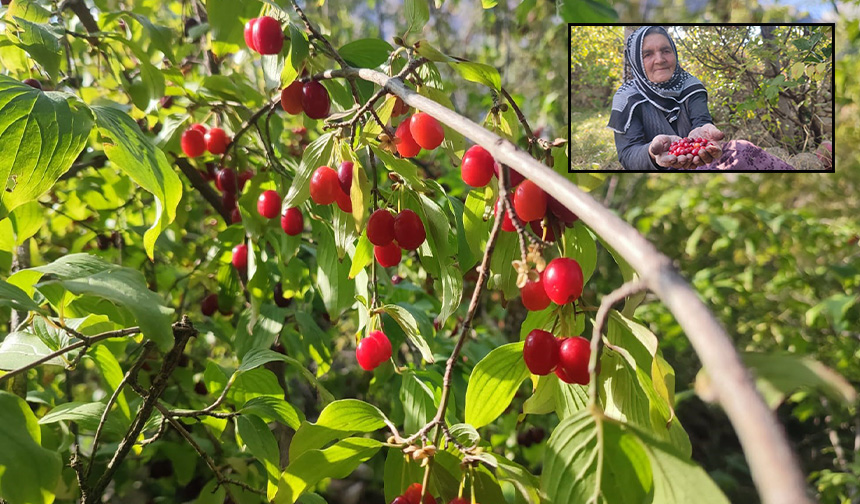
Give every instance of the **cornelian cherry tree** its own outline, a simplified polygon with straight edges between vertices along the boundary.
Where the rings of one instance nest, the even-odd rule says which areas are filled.
[[[0,170],[9,182],[0,197],[1,322],[8,322],[0,352],[0,495],[8,503],[125,501],[135,494],[175,502],[339,502],[333,479],[348,479],[360,467],[374,470],[364,502],[428,503],[728,502],[716,484],[690,458],[690,440],[674,412],[674,371],[659,349],[656,335],[633,316],[650,289],[675,313],[713,378],[713,391],[737,430],[765,502],[805,502],[803,480],[772,415],[758,396],[723,330],[672,267],[641,236],[586,194],[601,182],[597,177],[567,178],[566,142],[539,137],[495,67],[443,52],[420,34],[431,16],[426,1],[406,1],[403,31],[393,42],[364,38],[336,47],[298,3],[220,0],[166,3],[182,12],[183,37],[167,27],[155,1],[123,11],[111,2],[13,0],[2,12],[7,40],[0,50]],[[626,283],[606,294],[590,288],[599,245],[610,250]],[[453,82],[489,96],[481,125],[457,113],[450,98]],[[521,442],[543,447],[535,464],[505,455],[502,444],[525,419],[550,430],[531,428]],[[500,304],[519,317],[514,327],[497,325],[510,316]],[[508,411],[518,392],[529,397]]]

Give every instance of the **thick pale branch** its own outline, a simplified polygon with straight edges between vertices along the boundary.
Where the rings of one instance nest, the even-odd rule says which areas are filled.
[[[743,365],[735,348],[725,331],[691,286],[679,274],[668,259],[632,227],[562,175],[546,167],[513,144],[457,113],[411,90],[400,80],[373,70],[348,68],[326,72],[329,77],[360,78],[374,83],[399,96],[408,105],[428,114],[487,149],[497,162],[511,166],[573,212],[638,272],[644,284],[660,298],[672,312],[687,335],[707,371],[713,376],[720,376],[713,383],[718,400],[726,412],[743,446],[757,488],[765,504],[806,504],[811,502],[807,495],[805,480],[794,453],[790,449],[783,429],[756,389],[749,372]]]

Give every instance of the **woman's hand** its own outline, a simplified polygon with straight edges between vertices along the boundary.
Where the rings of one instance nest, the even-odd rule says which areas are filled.
[[[688,135],[689,138],[704,138],[711,141],[716,142],[723,140],[725,135],[712,124],[709,123],[694,129]]]
[[[697,166],[707,164],[719,159],[722,155],[722,150],[719,144],[715,143],[709,143],[704,149],[700,151],[698,155],[693,158],[693,164]]]
[[[668,153],[672,143],[681,139],[681,137],[672,135],[659,135],[654,138],[649,146],[649,153],[659,166],[676,169],[689,169],[695,166],[693,156],[687,155],[676,156]]]

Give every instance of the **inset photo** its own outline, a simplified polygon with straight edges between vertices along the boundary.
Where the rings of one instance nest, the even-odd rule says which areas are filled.
[[[833,172],[834,92],[833,54],[835,24],[597,25],[570,25],[569,109],[570,113],[570,171],[719,171],[726,172],[787,171]]]

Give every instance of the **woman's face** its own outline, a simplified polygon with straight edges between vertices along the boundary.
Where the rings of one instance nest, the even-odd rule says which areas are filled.
[[[676,59],[669,40],[666,36],[657,33],[647,35],[644,40],[642,50],[643,62],[646,76],[651,82],[660,83],[668,81],[673,75],[676,65]]]

